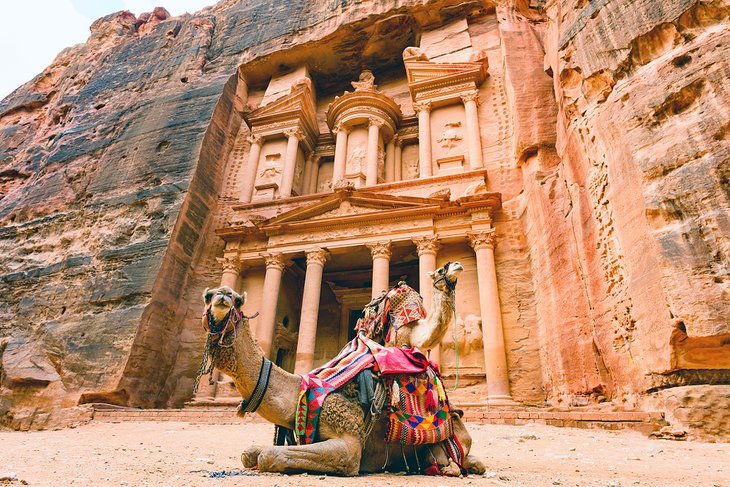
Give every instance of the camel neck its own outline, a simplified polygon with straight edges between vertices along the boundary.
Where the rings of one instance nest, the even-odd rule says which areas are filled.
[[[216,346],[214,354],[214,365],[222,372],[231,377],[238,391],[244,399],[248,399],[253,392],[258,380],[264,356],[263,351],[253,338],[248,323],[242,323],[237,332],[237,336],[230,348]],[[293,429],[298,395],[302,377],[287,372],[273,364],[268,386],[257,412],[261,416],[268,421],[278,425]]]

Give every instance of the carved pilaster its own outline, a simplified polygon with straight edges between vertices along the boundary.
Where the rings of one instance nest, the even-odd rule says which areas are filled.
[[[438,236],[423,236],[421,237],[414,237],[412,240],[416,246],[418,255],[419,257],[425,254],[429,254],[436,255],[439,247]]]
[[[215,259],[221,264],[223,271],[234,272],[240,272],[242,269],[242,263],[237,259],[226,257]]]
[[[375,126],[379,128],[379,129],[382,128],[385,123],[384,120],[381,119],[377,117],[369,117],[368,120],[368,127]]]
[[[296,128],[292,129],[288,129],[283,131],[283,133],[287,138],[294,137],[301,141],[305,140],[305,135],[299,128]]]
[[[316,264],[323,267],[329,257],[329,253],[327,250],[320,248],[316,248],[306,252],[306,261],[308,266],[311,264]]]
[[[489,230],[473,232],[467,232],[467,236],[471,245],[475,251],[485,248],[493,250],[496,245],[496,237],[494,228]]]
[[[267,269],[272,268],[282,270],[286,267],[286,262],[284,258],[282,253],[275,252],[277,253],[265,253],[259,254],[264,258],[265,264]]]
[[[412,105],[416,113],[420,113],[422,111],[430,112],[431,110],[431,102],[427,100],[425,101],[416,102]]]
[[[252,145],[258,145],[259,147],[262,146],[263,142],[263,138],[259,135],[255,134],[250,134],[247,138],[246,140]]]
[[[351,130],[350,127],[349,127],[342,122],[341,121],[336,124],[332,130],[335,134],[342,132],[346,134],[349,134]]]
[[[474,90],[460,95],[461,100],[465,103],[470,102],[475,102],[478,106],[479,102],[478,90]]]
[[[391,249],[391,241],[383,241],[381,242],[367,243],[366,246],[371,250],[371,254],[373,259],[380,257],[390,259],[392,254]]]

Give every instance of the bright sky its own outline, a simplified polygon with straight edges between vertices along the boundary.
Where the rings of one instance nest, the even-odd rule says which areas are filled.
[[[193,13],[209,5],[215,4],[218,0],[2,0],[1,4],[3,23],[0,33],[0,100],[34,77],[50,64],[58,53],[65,48],[86,41],[89,35],[89,27],[94,20],[107,14],[121,10],[129,10],[136,15],[152,11],[155,6],[163,6],[174,16],[187,12]]]

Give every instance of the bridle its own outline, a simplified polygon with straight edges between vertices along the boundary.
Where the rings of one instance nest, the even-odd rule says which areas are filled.
[[[446,280],[448,269],[452,262],[448,262],[443,266],[445,270],[444,274],[433,282],[434,289],[440,290],[436,285],[438,282],[443,281],[450,293],[454,293],[455,291],[456,282],[453,282],[447,279]]]

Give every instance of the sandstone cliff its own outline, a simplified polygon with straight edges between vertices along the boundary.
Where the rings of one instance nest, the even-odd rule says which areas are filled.
[[[525,283],[502,286],[504,311],[527,324],[522,329],[506,330],[513,381],[528,376],[532,390],[524,400],[580,405],[589,400],[613,400],[623,407],[640,407],[645,394],[672,386],[726,382],[729,327],[728,262],[730,243],[728,83],[730,50],[727,1],[632,2],[627,0],[574,0],[485,2],[392,0],[382,2],[224,1],[195,14],[172,18],[162,8],[138,17],[122,11],[95,21],[87,43],[64,50],[44,72],[0,102],[0,344],[1,369],[0,423],[20,428],[53,425],[55,415],[85,398],[145,406],[181,405],[195,373],[195,360],[179,361],[178,356],[200,353],[203,338],[181,325],[200,313],[199,290],[218,280],[221,243],[211,231],[225,220],[231,197],[224,190],[227,165],[247,102],[248,87],[237,68],[246,64],[249,74],[296,62],[336,64],[331,78],[318,78],[332,90],[367,66],[394,67],[401,54],[393,50],[413,40],[421,29],[467,16],[496,15],[501,66],[509,123],[499,135],[514,149],[510,161],[487,163],[494,191],[503,192],[506,217],[521,253],[498,253],[499,279]],[[700,354],[691,367],[681,366],[682,344],[693,338],[708,338],[716,355]],[[530,348],[528,360],[521,346],[530,336],[542,346]]]

